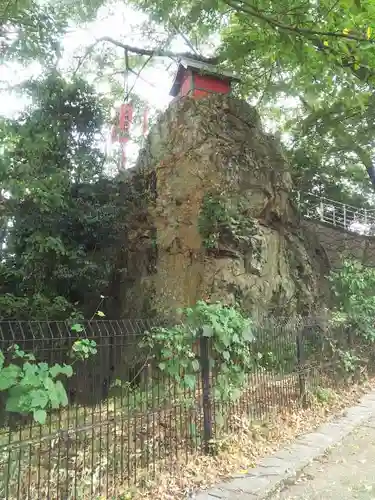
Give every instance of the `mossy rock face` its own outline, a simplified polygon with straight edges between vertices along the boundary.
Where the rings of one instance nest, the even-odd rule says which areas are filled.
[[[308,232],[299,226],[299,219],[291,201],[292,183],[288,165],[276,140],[262,131],[256,111],[245,102],[222,95],[214,95],[197,101],[187,98],[173,103],[160,118],[152,130],[135,168],[128,181],[142,178],[147,179],[139,193],[142,218],[135,211],[128,216],[134,220],[134,231],[128,236],[127,247],[123,249],[127,266],[116,290],[122,315],[145,315],[147,309],[157,315],[168,315],[177,308],[193,304],[202,297],[229,303],[238,303],[248,312],[276,311],[291,314],[315,310],[324,300],[324,275],[327,270],[327,263],[324,252]]]

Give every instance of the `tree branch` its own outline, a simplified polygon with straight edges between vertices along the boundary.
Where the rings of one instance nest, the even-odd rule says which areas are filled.
[[[191,42],[184,33],[181,32],[176,24],[171,20],[171,24],[176,32],[177,33],[182,37],[184,41],[190,49],[191,50],[192,50],[197,58],[201,57],[198,52]]]
[[[370,78],[375,77],[375,72],[367,66],[350,59],[346,55],[345,57],[329,46],[324,45],[322,37],[330,37],[356,41],[360,42],[375,43],[375,39],[369,40],[365,37],[359,37],[354,35],[346,34],[339,32],[329,32],[317,31],[305,28],[300,28],[296,26],[287,25],[267,16],[261,12],[244,0],[222,0],[233,9],[250,15],[266,23],[276,31],[281,30],[286,31],[305,37],[313,44],[316,49],[321,51],[326,54],[329,53],[333,54],[339,59],[341,66],[349,68],[358,79],[363,82],[368,82]]]
[[[348,133],[343,126],[343,121],[350,118],[361,114],[361,110],[352,110],[353,112],[350,116],[336,117],[334,124],[334,128],[331,129],[331,132],[336,139],[341,148],[342,149],[354,153],[365,168],[373,188],[375,189],[375,166],[370,153],[366,148],[358,143],[357,140]],[[315,112],[301,95],[299,98],[305,107],[313,113]],[[320,128],[315,127],[315,133],[320,135],[323,139],[326,132],[319,129]],[[325,114],[325,117],[333,113],[327,110]],[[320,119],[324,119],[323,115]]]
[[[366,37],[361,37],[356,35],[346,34],[342,32],[318,31],[306,28],[300,28],[296,26],[293,26],[282,23],[271,17],[267,16],[253,6],[246,2],[239,0],[223,0],[225,4],[238,11],[241,11],[259,19],[276,28],[286,31],[293,32],[302,35],[306,35],[322,37],[339,38],[357,41],[363,43],[375,43],[375,39],[369,39]]]
[[[133,46],[123,43],[108,36],[105,36],[98,39],[86,49],[85,53],[79,62],[78,66],[75,71],[75,73],[79,70],[83,63],[86,59],[92,52],[96,46],[100,43],[106,42],[121,48],[129,52],[143,56],[152,57],[168,57],[172,58],[181,57],[187,57],[194,60],[214,64],[218,64],[220,58],[216,57],[208,58],[185,52],[180,53],[167,50],[161,48],[147,49],[142,48]]]

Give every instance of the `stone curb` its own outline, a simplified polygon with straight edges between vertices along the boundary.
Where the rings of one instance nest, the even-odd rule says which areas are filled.
[[[216,500],[220,499],[237,500],[259,500],[267,498],[270,494],[296,479],[301,471],[314,460],[322,456],[332,447],[338,444],[356,428],[370,419],[375,413],[375,390],[363,397],[358,405],[346,410],[343,416],[332,422],[324,424],[315,431],[300,437],[292,444],[280,450],[271,456],[260,460],[259,465],[246,475],[239,475],[232,480],[220,484],[215,487],[204,492],[199,492],[194,496],[195,500]]]

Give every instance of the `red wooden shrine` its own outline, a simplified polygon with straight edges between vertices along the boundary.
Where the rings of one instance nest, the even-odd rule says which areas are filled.
[[[228,71],[218,71],[215,66],[207,63],[186,58],[181,58],[175,79],[169,95],[175,98],[174,100],[190,95],[197,99],[215,93],[229,94],[231,91],[232,83],[240,81],[239,77]]]

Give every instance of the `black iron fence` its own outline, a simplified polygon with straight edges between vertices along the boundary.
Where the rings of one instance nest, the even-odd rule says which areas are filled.
[[[26,352],[33,353],[38,361],[50,364],[67,362],[67,354],[77,339],[87,338],[96,342],[97,353],[85,360],[74,362],[74,375],[64,381],[69,401],[65,407],[49,411],[45,424],[40,425],[29,415],[5,411],[5,391],[0,392],[3,397],[0,426],[0,497],[8,499],[69,499],[120,498],[130,485],[141,484],[177,460],[187,460],[192,453],[214,453],[212,442],[231,431],[231,423],[236,415],[258,420],[269,417],[272,413],[307,405],[319,389],[358,379],[365,375],[375,356],[371,342],[366,342],[344,328],[333,327],[326,318],[290,319],[277,318],[259,322],[253,326],[254,340],[248,344],[253,363],[241,385],[225,397],[217,388],[218,372],[210,361],[210,339],[201,334],[194,346],[195,356],[199,364],[194,383],[183,384],[161,370],[153,353],[142,340],[154,325],[146,321],[99,321],[84,323],[82,331],[73,331],[68,323],[18,322],[0,322],[0,349],[7,359],[10,349],[15,343]]]

